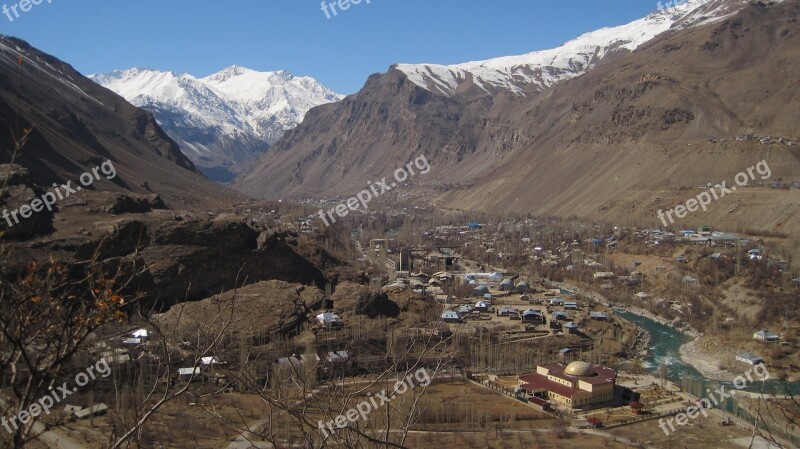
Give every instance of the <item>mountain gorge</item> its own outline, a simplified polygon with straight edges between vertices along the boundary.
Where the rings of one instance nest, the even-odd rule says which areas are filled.
[[[263,153],[288,130],[300,123],[308,110],[315,106],[340,100],[341,96],[308,77],[297,77],[285,71],[259,72],[237,66],[232,66],[204,78],[197,78],[191,75],[136,68],[89,76],[97,83],[114,91],[135,105],[153,113],[158,122],[202,172],[212,179],[221,182],[228,182]]]
[[[724,180],[764,159],[774,168],[770,181],[785,182],[800,173],[798,131],[799,1],[756,3],[714,0],[689,2],[622,27],[591,33],[552,51],[450,67],[396,65],[385,74],[373,75],[359,93],[334,104],[313,109],[299,127],[287,133],[235,186],[250,195],[268,197],[351,196],[367,182],[386,174],[420,152],[426,154],[433,168],[431,173],[402,188],[422,193],[430,204],[448,208],[609,218],[618,217],[652,222],[657,210],[685,201],[688,189]],[[761,218],[760,226],[785,230],[799,227],[792,211],[800,205],[795,191],[747,189],[698,219],[733,225],[746,214]],[[775,144],[761,144],[758,139],[736,140],[733,136],[773,136]]]

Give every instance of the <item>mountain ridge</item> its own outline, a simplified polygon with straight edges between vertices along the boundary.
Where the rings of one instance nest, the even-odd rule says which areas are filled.
[[[431,173],[402,187],[409,196],[419,195],[423,204],[447,208],[602,218],[619,217],[648,221],[669,197],[678,202],[681,190],[710,182],[717,183],[770,155],[777,180],[800,172],[795,146],[760,145],[733,141],[732,136],[759,134],[797,141],[800,132],[794,124],[800,113],[790,100],[798,95],[791,82],[798,56],[796,49],[798,1],[747,4],[713,1],[721,17],[698,16],[696,24],[665,32],[628,53],[615,56],[582,75],[557,83],[543,91],[530,84],[521,95],[502,89],[490,94],[474,86],[460,86],[451,96],[419,86],[398,69],[370,77],[363,90],[338,103],[315,108],[301,125],[286,134],[260,162],[238,179],[234,187],[251,195],[272,198],[326,198],[351,195],[369,181],[387,174],[410,157],[424,152],[433,167]],[[770,201],[750,202],[750,192],[741,194],[742,204],[732,210],[760,211],[766,218],[759,225],[783,228],[792,222],[784,213],[792,202],[780,189],[772,192],[781,206],[769,210]],[[722,213],[713,218],[736,226],[736,216]],[[626,191],[636,192],[630,199],[619,198]]]
[[[530,84],[539,90],[543,90],[558,82],[586,73],[607,56],[620,51],[632,51],[669,29],[701,25],[724,19],[746,2],[742,0],[687,0],[671,8],[660,9],[641,19],[615,27],[606,27],[586,33],[555,48],[535,51],[521,55],[500,57],[451,65],[425,64],[397,64],[391,67],[404,72],[411,81],[423,88],[449,96],[455,94],[463,83],[468,81],[487,93],[494,93],[500,90],[506,90],[522,96]]]

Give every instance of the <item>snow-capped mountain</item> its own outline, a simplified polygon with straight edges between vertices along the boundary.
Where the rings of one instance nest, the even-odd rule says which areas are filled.
[[[622,50],[632,51],[669,29],[696,26],[721,20],[737,12],[747,0],[673,0],[658,4],[659,10],[643,18],[621,26],[604,28],[584,34],[556,48],[518,55],[452,65],[422,64],[399,64],[394,67],[406,74],[410,81],[430,91],[450,96],[462,88],[474,85],[491,94],[503,90],[508,90],[520,95],[532,85],[540,91],[560,81],[578,76],[593,68],[597,63],[607,56]]]
[[[581,196],[587,215],[598,209],[594,186],[607,188],[606,198],[618,211],[631,210],[619,197],[619,184],[604,183],[593,173],[600,153],[619,163],[614,170],[624,173],[641,170],[630,186],[646,185],[656,173],[663,173],[664,157],[683,157],[686,146],[724,136],[746,134],[755,125],[765,135],[794,135],[794,111],[783,113],[793,97],[789,68],[796,59],[794,13],[800,0],[767,3],[744,0],[676,0],[680,3],[657,11],[629,24],[585,34],[557,48],[519,56],[455,65],[398,65],[384,73],[371,76],[361,90],[343,101],[319,107],[234,182],[234,187],[249,195],[275,198],[346,197],[389,169],[423,152],[435,165],[436,176],[416,180],[424,205],[458,202],[463,209],[506,208],[511,211],[536,203],[569,215],[579,205],[571,198]],[[691,150],[698,162],[687,167],[710,166],[721,168],[714,154]],[[647,140],[652,156],[646,170],[639,153]],[[762,92],[773,94],[771,106],[758,106]],[[665,143],[680,142],[673,150],[663,150]],[[498,192],[506,198],[505,206],[497,201]],[[574,190],[579,181],[591,188]]]
[[[191,75],[135,68],[90,76],[92,80],[120,95],[133,104],[153,113],[158,122],[172,138],[178,142],[183,152],[208,176],[218,181],[226,182],[245,168],[288,130],[293,128],[302,121],[307,111],[316,106],[340,100],[342,96],[332,91],[310,77],[297,77],[285,71],[259,72],[236,65],[204,78],[197,78]]]

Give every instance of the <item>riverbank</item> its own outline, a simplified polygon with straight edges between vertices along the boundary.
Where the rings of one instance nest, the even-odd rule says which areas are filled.
[[[665,326],[667,326],[694,339],[701,337],[703,333],[701,333],[687,324],[683,323],[679,326],[673,325],[673,322],[665,318],[654,314],[644,309],[633,306],[625,306],[624,309],[628,312],[635,315],[642,316],[657,322]]]
[[[741,373],[733,373],[720,367],[723,361],[696,348],[698,340],[696,339],[681,346],[679,352],[682,360],[686,363],[692,366],[705,377],[708,379],[719,381],[726,381],[730,382]]]
[[[652,337],[649,332],[637,326],[636,325],[637,332],[635,336],[632,344],[629,351],[629,354],[633,355],[633,358],[636,358],[647,355],[647,352],[649,349]]]
[[[720,367],[723,361],[712,355],[699,350],[696,346],[699,338],[703,337],[701,333],[687,325],[680,327],[673,326],[671,322],[664,318],[653,314],[646,310],[635,307],[628,307],[624,309],[632,314],[645,317],[661,324],[667,326],[692,338],[693,340],[680,346],[679,353],[681,360],[695,369],[704,377],[711,380],[732,382],[740,373],[734,373]]]

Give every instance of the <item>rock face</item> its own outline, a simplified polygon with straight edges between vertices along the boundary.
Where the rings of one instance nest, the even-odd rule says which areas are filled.
[[[228,291],[219,295],[194,302],[183,303],[156,317],[155,321],[166,329],[177,329],[177,335],[193,332],[199,325],[209,332],[220,330],[225,319],[216,317],[231,317],[231,324],[228,331],[245,338],[258,336],[285,335],[297,330],[304,324],[309,322],[314,313],[322,304],[324,296],[321,290],[313,287],[306,287],[281,281],[265,281],[246,286],[235,291]]]
[[[33,213],[30,218],[24,219],[17,214],[18,223],[11,214],[24,205],[30,205],[33,200],[40,197],[43,191],[31,183],[29,171],[21,166],[17,165],[1,164],[0,169],[0,211],[3,215],[0,219],[0,235],[3,239],[12,240],[23,240],[32,238],[52,232],[52,228],[53,212],[45,209],[41,212]]]
[[[297,236],[287,232],[269,232],[253,229],[244,218],[233,215],[219,217],[155,208],[163,205],[155,196],[131,196],[108,192],[82,192],[60,205],[54,216],[39,218],[55,226],[34,236],[29,235],[35,228],[27,224],[18,228],[27,231],[12,243],[11,257],[6,262],[10,269],[23,266],[32,260],[46,260],[52,257],[80,267],[90,260],[110,273],[120,272],[119,281],[129,283],[127,294],[143,293],[147,303],[163,310],[183,300],[198,300],[223,291],[267,280],[280,280],[324,289],[328,279],[313,262],[299,253],[295,247]],[[22,172],[14,175],[16,179],[20,179]]]
[[[347,282],[344,282],[338,286],[331,298],[334,304],[334,310],[339,313],[350,315],[364,315],[374,319],[376,316],[396,317],[400,314],[400,307],[385,293],[365,286]]]
[[[202,220],[191,220],[164,224],[152,233],[152,244],[141,250],[141,256],[149,270],[155,286],[155,298],[160,305],[169,306],[185,297],[189,299],[201,298],[242,285],[272,279],[324,288],[327,280],[320,270],[289,247],[285,240],[287,236],[278,234],[267,238],[260,248],[256,242],[260,235],[243,221],[235,220],[214,221]]]
[[[128,213],[144,213],[159,209],[167,209],[167,207],[161,198],[156,194],[140,196],[138,195],[132,195],[116,194],[99,212],[112,214],[116,215]]]
[[[0,186],[29,185],[30,181],[29,171],[20,165],[4,164],[0,164]]]

